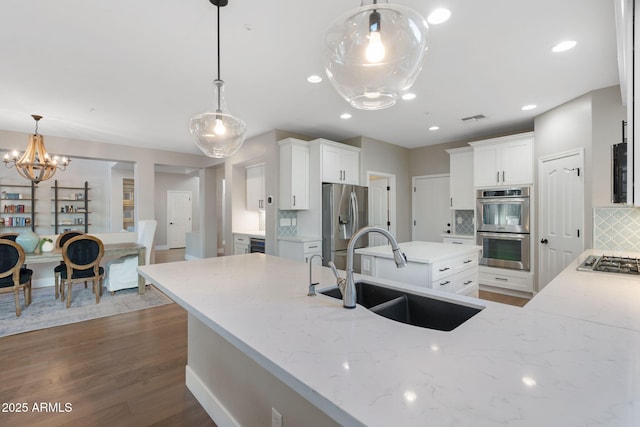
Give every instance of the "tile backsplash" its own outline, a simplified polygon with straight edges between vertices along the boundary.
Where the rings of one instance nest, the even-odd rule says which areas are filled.
[[[282,237],[297,236],[297,211],[278,210],[278,229],[277,236]]]
[[[475,226],[474,225],[474,210],[454,210],[454,235],[473,235]]]
[[[635,251],[640,251],[640,209],[631,207],[596,207],[593,212],[594,222],[593,232],[594,248],[601,249]]]

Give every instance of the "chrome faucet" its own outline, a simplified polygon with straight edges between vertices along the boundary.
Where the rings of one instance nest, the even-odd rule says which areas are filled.
[[[373,232],[377,232],[385,236],[389,241],[392,247],[394,260],[398,268],[405,267],[407,262],[405,254],[400,249],[396,238],[387,230],[383,228],[374,226],[368,226],[360,229],[352,236],[348,243],[347,252],[346,279],[342,279],[337,276],[337,273],[334,268],[334,273],[338,278],[338,285],[341,289],[343,298],[343,306],[346,308],[355,308],[356,304],[356,291],[353,276],[353,261],[355,248],[355,244],[359,238],[365,234]]]
[[[314,254],[308,259],[309,265],[309,285],[308,296],[316,296],[315,288],[319,283],[317,282],[313,283],[312,267],[313,263],[312,262],[315,257],[319,257],[322,261],[323,259],[320,254]],[[345,284],[345,279],[340,277],[334,263],[330,261],[328,264],[336,278],[337,279],[339,288],[343,292]]]
[[[313,264],[313,260],[315,257],[319,257],[322,261],[323,260],[322,256],[319,254],[314,254],[308,259],[309,265],[309,285],[308,296],[315,296],[316,294],[315,290],[315,286],[318,285],[318,282],[314,283],[313,281],[312,268]]]

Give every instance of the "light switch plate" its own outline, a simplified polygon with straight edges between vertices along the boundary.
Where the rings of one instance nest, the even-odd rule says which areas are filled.
[[[284,226],[283,227],[287,226],[291,226],[291,218],[281,218],[280,221],[280,226]]]

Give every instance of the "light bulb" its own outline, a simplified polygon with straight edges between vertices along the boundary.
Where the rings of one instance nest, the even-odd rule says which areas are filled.
[[[220,136],[225,134],[226,133],[226,129],[222,120],[223,119],[218,118],[217,117],[215,121],[214,132],[215,134]]]
[[[369,43],[367,47],[365,56],[369,63],[379,63],[384,59],[385,55],[385,48],[382,42],[379,30],[370,32],[368,37]]]

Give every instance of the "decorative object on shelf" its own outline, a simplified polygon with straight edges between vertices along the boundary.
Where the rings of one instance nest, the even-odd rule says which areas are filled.
[[[37,247],[40,242],[39,236],[33,231],[30,229],[19,234],[16,239],[16,243],[18,243],[24,249],[25,253],[33,253]]]
[[[228,0],[208,0],[217,7],[217,52],[218,64],[217,68],[218,74],[217,78],[214,82],[214,99],[215,111],[208,111],[192,117],[190,121],[190,130],[195,140],[196,145],[203,151],[206,156],[217,158],[224,158],[229,157],[238,151],[245,141],[246,123],[228,112],[224,95],[224,83],[220,77],[220,8],[228,4]]]
[[[42,238],[40,242],[40,251],[43,252],[51,252],[54,248],[54,244],[52,239],[48,238]]]
[[[20,155],[20,152],[14,150],[11,154],[6,153],[3,158],[6,167],[16,167],[16,169],[21,176],[36,183],[50,179],[58,169],[64,171],[71,160],[66,157],[58,158],[58,156],[51,157],[46,150],[44,144],[43,136],[38,134],[38,123],[42,116],[36,115],[31,115],[36,122],[34,134],[30,136],[30,141],[24,154]]]
[[[375,0],[370,4],[363,0],[360,7],[349,11],[337,18],[330,26],[325,37],[325,72],[336,90],[352,107],[365,110],[377,110],[391,107],[411,88],[422,68],[427,48],[428,25],[426,20],[414,10],[400,5]]]

